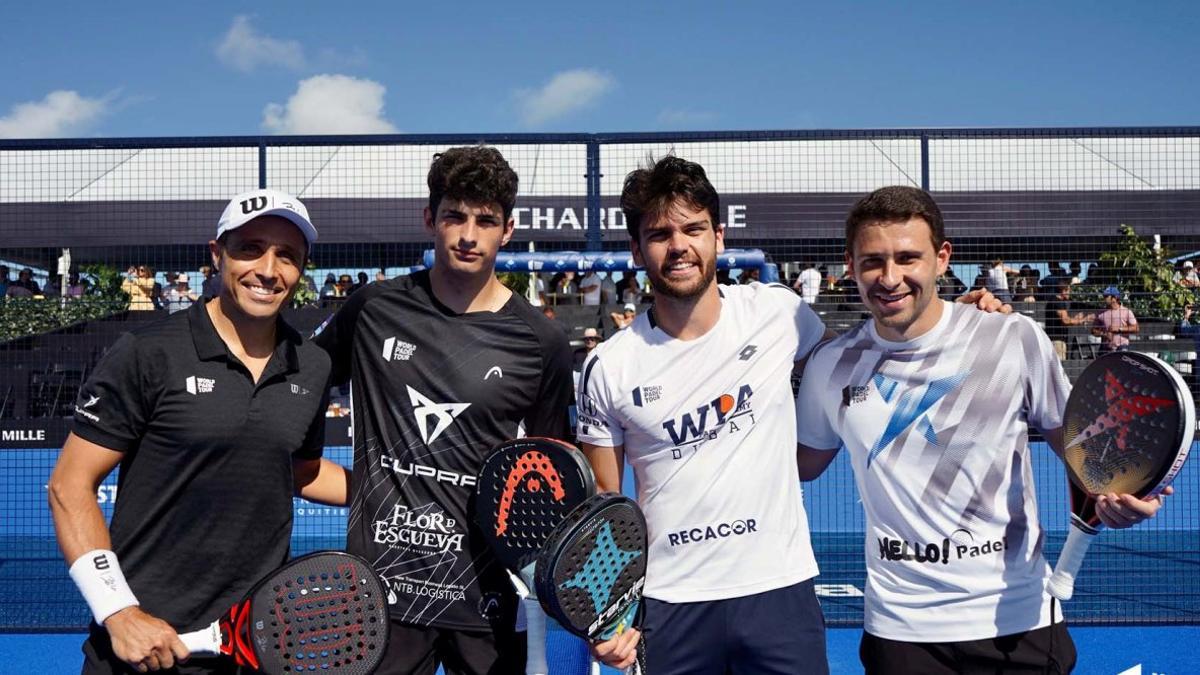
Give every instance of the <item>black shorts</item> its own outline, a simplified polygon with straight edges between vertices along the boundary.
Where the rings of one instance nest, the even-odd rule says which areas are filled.
[[[468,631],[415,626],[391,620],[387,652],[375,675],[434,675],[440,664],[447,675],[524,675],[526,659],[526,634],[511,629],[495,631]]]
[[[889,640],[864,632],[860,647],[860,659],[868,675],[931,675],[967,673],[974,674],[1013,673],[1061,674],[1070,673],[1076,665],[1076,650],[1065,621],[1047,627],[999,637],[959,642],[920,643]]]
[[[669,603],[646,598],[642,627],[646,652],[646,671],[654,675],[716,675],[737,674],[819,675],[828,673],[825,626],[814,583],[812,579],[794,585],[748,596],[720,600],[685,603]]]
[[[137,670],[118,658],[113,652],[108,632],[93,622],[89,627],[89,635],[82,647],[84,661],[81,671],[82,675],[140,675]],[[195,657],[171,670],[157,672],[175,675],[246,675],[256,672],[248,668],[242,669],[229,657]]]

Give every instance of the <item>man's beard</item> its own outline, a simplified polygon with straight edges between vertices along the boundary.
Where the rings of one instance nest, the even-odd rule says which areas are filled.
[[[659,294],[679,300],[688,300],[696,298],[703,294],[715,280],[716,264],[715,255],[711,260],[699,261],[702,272],[700,279],[694,285],[681,287],[672,286],[667,280],[666,276],[659,280],[651,279],[654,294]]]

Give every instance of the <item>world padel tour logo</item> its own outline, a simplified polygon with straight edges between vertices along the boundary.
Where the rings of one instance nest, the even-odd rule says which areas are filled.
[[[675,448],[672,452],[673,458],[678,459],[682,457],[681,447],[691,445],[695,446],[704,441],[715,439],[723,429],[728,429],[729,433],[738,433],[741,429],[741,425],[748,421],[751,425],[755,423],[751,402],[753,391],[749,384],[742,384],[736,394],[724,393],[676,419],[666,421],[662,425]]]
[[[506,477],[504,488],[499,501],[496,522],[496,536],[502,536],[507,530],[513,502],[519,490],[526,490],[530,492],[539,492],[545,488],[556,502],[562,502],[566,495],[561,477],[547,456],[537,450],[530,450],[520,456]]]

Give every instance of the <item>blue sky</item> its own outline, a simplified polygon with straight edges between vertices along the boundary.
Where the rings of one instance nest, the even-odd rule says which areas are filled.
[[[947,126],[1057,126],[1198,124],[1200,2],[993,2],[989,3],[773,2],[412,3],[408,2],[94,3],[11,3],[1,13],[5,33],[0,48],[0,138],[283,134],[287,133],[620,131]]]

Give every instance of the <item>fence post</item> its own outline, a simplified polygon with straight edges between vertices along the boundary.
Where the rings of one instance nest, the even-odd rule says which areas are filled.
[[[927,133],[922,133],[920,140],[921,168],[921,189],[927,192],[930,190],[929,159],[929,139]]]
[[[598,141],[593,140],[587,142],[586,151],[586,158],[587,200],[586,204],[587,224],[586,242],[585,251],[602,251],[601,195],[600,146]]]
[[[260,140],[258,148],[258,188],[263,189],[267,188],[267,149],[265,140]]]

